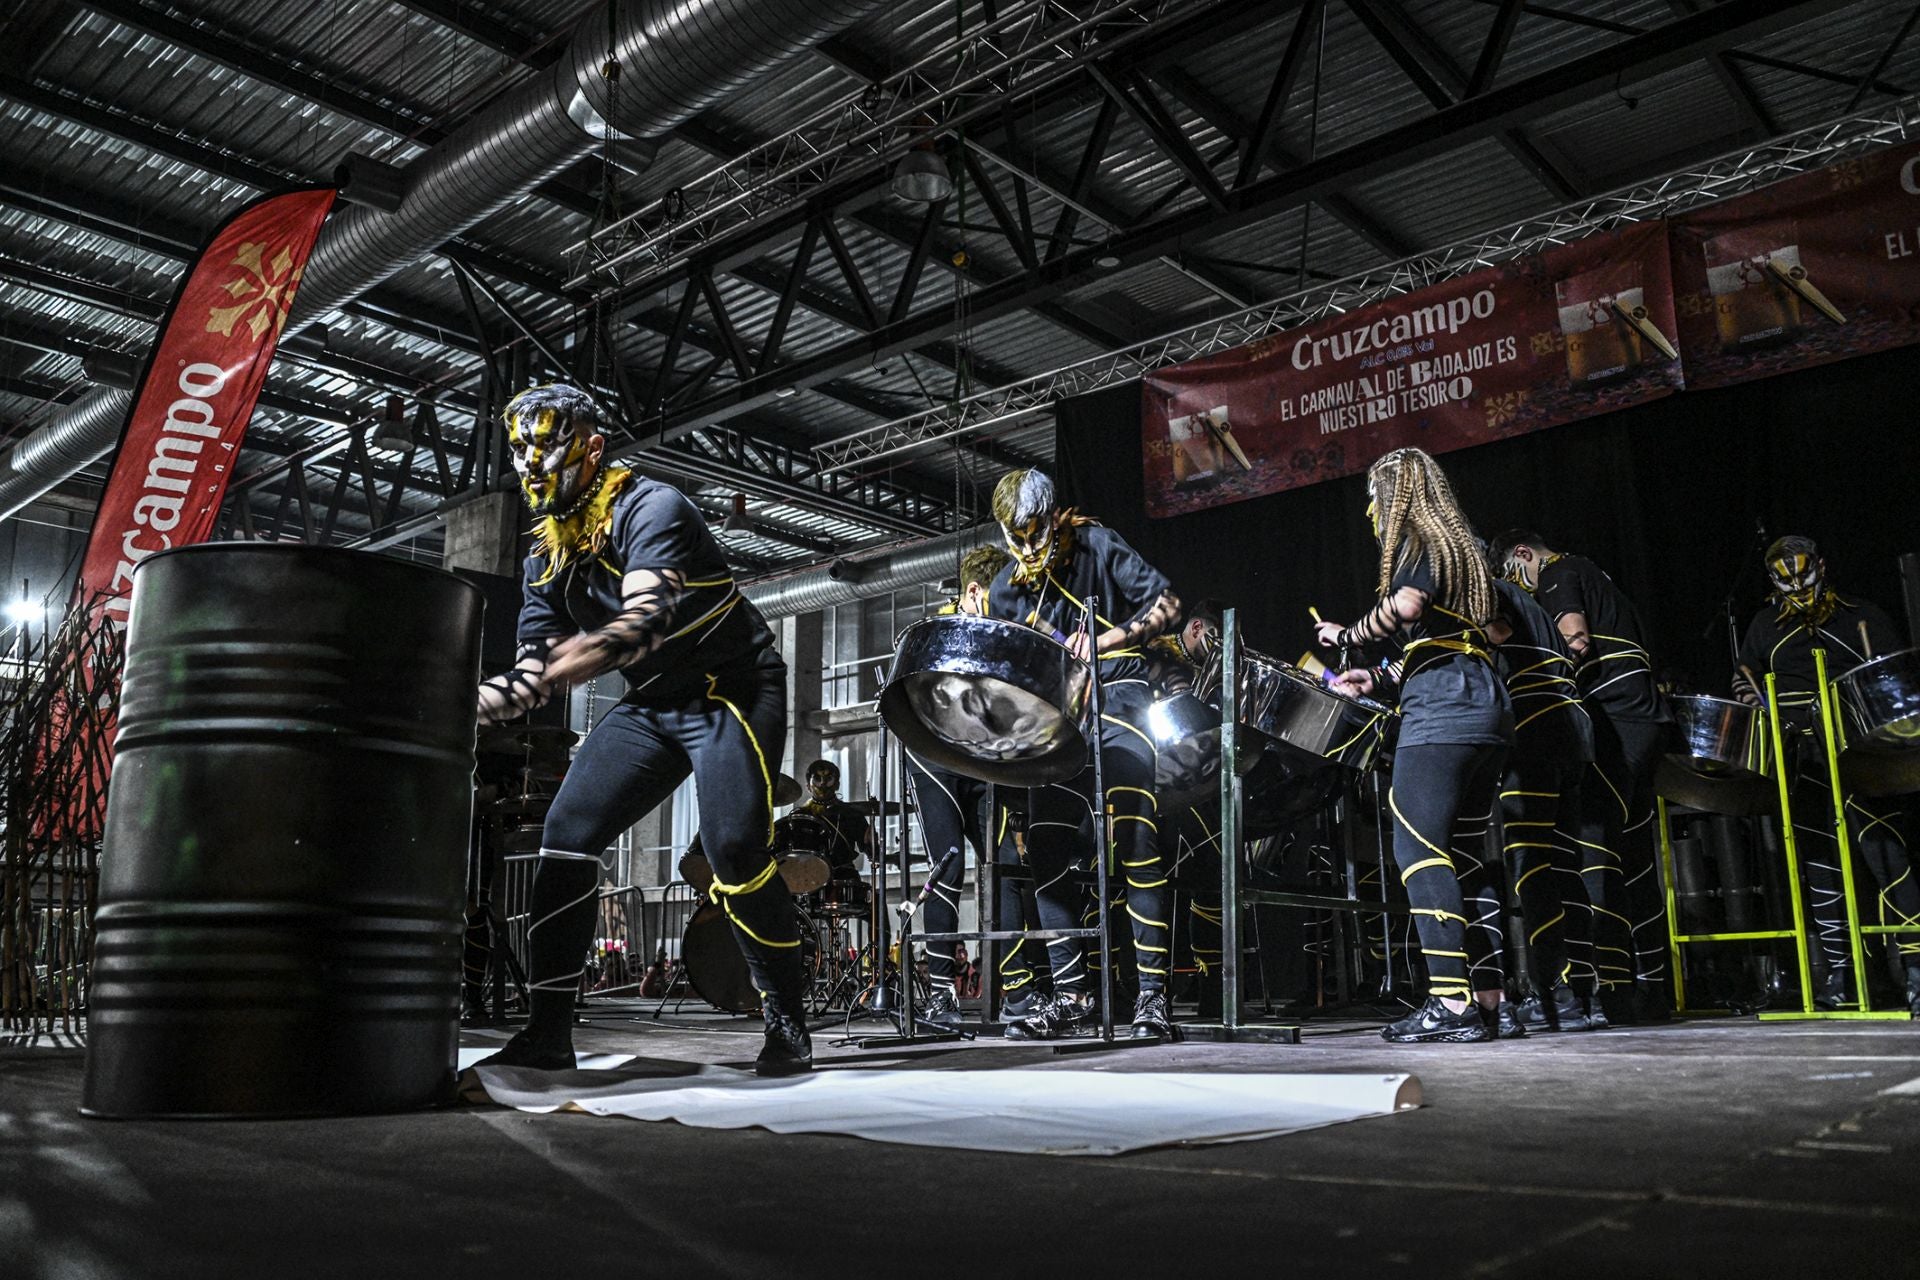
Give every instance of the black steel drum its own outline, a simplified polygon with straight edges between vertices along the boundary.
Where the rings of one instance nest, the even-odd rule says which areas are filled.
[[[985,782],[1030,788],[1069,779],[1086,767],[1090,673],[1087,664],[1073,657],[1064,645],[1032,629],[996,619],[954,614],[926,619],[908,628],[901,636],[879,708],[890,730],[921,760]]]
[[[1835,682],[1847,744],[1840,761],[1843,781],[1849,788],[1871,796],[1903,794],[1920,790],[1920,649],[1908,649],[1873,659],[1842,674]]]
[[[417,1108],[451,1098],[456,1056],[482,594],[451,574],[369,554],[283,545],[221,542],[153,555],[135,572],[128,654],[104,837],[83,1113],[119,1117],[354,1113]]]
[[[1238,710],[1241,726],[1285,748],[1352,769],[1365,770],[1374,763],[1393,719],[1393,709],[1370,699],[1339,694],[1291,664],[1251,650],[1242,649]],[[1221,664],[1217,655],[1202,671],[1193,693],[1211,705],[1220,706]]]
[[[719,1010],[744,1014],[757,1013],[761,1002],[730,922],[720,904],[709,902],[699,907],[690,918],[682,937],[681,957],[689,984],[702,999]]]
[[[1660,762],[1655,777],[1656,793],[1669,801],[1707,812],[1748,816],[1777,811],[1777,791],[1768,717],[1762,708],[1734,700],[1701,695],[1678,695],[1669,698],[1675,740]]]

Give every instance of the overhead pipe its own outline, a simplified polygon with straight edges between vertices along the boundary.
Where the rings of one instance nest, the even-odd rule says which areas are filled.
[[[566,170],[609,138],[654,140],[765,76],[770,70],[886,7],[890,0],[626,0],[611,17],[598,5],[581,17],[561,58],[526,84],[500,98],[386,182],[363,164],[357,172],[364,203],[336,209],[318,239],[285,331],[290,335],[337,309]],[[0,520],[112,449],[131,399],[125,391],[100,388],[76,401],[0,460]]]
[[[908,545],[864,559],[838,558],[827,564],[745,584],[741,591],[768,619],[791,616],[879,596],[909,587],[938,582],[956,575],[958,562],[970,549],[996,540],[995,525],[985,524]]]

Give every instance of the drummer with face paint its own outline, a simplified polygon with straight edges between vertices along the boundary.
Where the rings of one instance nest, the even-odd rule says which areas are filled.
[[[993,494],[993,511],[1014,560],[997,574],[989,591],[988,613],[1060,636],[1078,658],[1097,659],[1105,693],[1104,713],[1098,730],[1117,866],[1124,878],[1140,987],[1133,1014],[1133,1036],[1163,1039],[1171,1034],[1166,988],[1170,957],[1168,888],[1155,814],[1155,752],[1144,719],[1151,697],[1146,646],[1179,621],[1180,604],[1167,579],[1115,533],[1075,510],[1059,508],[1051,478],[1037,470],[1017,470],[1002,477]],[[1076,778],[1031,792],[1027,843],[1044,928],[1076,928],[1079,894],[1065,879],[1072,864],[1094,854],[1084,846],[1093,789],[1092,764]],[[1009,1025],[1009,1037],[1054,1039],[1097,1016],[1083,950],[1069,939],[1048,945],[1055,992],[1030,1018]],[[1080,629],[1088,600],[1099,599],[1091,640]]]
[[[1759,706],[1766,674],[1774,674],[1783,730],[1799,739],[1792,801],[1796,829],[1824,971],[1816,988],[1816,1004],[1826,1010],[1847,1002],[1851,956],[1832,796],[1822,738],[1816,731],[1819,709],[1813,648],[1825,649],[1829,679],[1857,664],[1904,648],[1894,623],[1880,607],[1852,593],[1840,593],[1828,580],[1825,562],[1811,538],[1792,536],[1777,539],[1765,552],[1765,568],[1772,588],[1770,600],[1752,619],[1741,646],[1734,691],[1741,700]],[[1851,841],[1879,887],[1877,910],[1882,925],[1920,925],[1920,884],[1906,844],[1900,802],[1847,795],[1845,807]],[[1889,935],[1902,960],[1909,1011],[1920,1018],[1920,933]]]
[[[571,1069],[573,1006],[594,927],[602,856],[618,835],[657,807],[692,773],[701,796],[700,839],[715,874],[710,896],[724,908],[764,1006],[765,1042],[755,1067],[764,1076],[805,1071],[811,1063],[796,912],[770,852],[774,779],[786,735],[786,672],[766,623],[739,591],[701,513],[677,490],[604,461],[603,425],[592,397],[573,387],[550,384],[519,393],[504,410],[512,456],[536,524],[517,630],[520,658],[513,669],[479,686],[480,723],[515,719],[579,682],[618,670],[628,686],[625,696],[599,719],[573,760],[545,821],[529,912],[531,1020],[489,1063],[543,1069]]]

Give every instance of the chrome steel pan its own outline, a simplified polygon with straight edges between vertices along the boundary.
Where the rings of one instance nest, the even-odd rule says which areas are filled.
[[[1389,707],[1369,699],[1343,696],[1286,662],[1249,650],[1241,651],[1240,724],[1273,741],[1333,763],[1360,770],[1369,769],[1378,754],[1393,714]],[[1202,672],[1194,693],[1217,708],[1221,678],[1217,659]]]
[[[1707,812],[1746,815],[1769,811],[1777,802],[1767,716],[1761,708],[1729,699],[1700,695],[1680,695],[1669,698],[1676,737],[1663,757],[1655,778],[1656,793],[1669,801]]]
[[[1145,724],[1156,750],[1156,792],[1162,807],[1189,802],[1217,789],[1220,765],[1220,713],[1189,692],[1165,696],[1148,705]]]
[[[1835,682],[1847,746],[1840,759],[1843,783],[1867,795],[1903,794],[1920,790],[1920,649],[1907,649],[1870,660],[1840,675]]]
[[[957,614],[924,619],[902,633],[878,710],[892,732],[921,760],[982,781],[1029,788],[1070,779],[1087,765],[1090,671],[1065,646],[1034,630],[1002,620]]]

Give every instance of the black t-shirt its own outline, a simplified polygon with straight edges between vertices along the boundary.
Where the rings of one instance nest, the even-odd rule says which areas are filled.
[[[823,803],[810,799],[796,807],[776,825],[776,845],[782,844],[781,832],[790,825],[789,818],[811,818],[819,821],[825,829],[827,847],[820,851],[837,875],[857,870],[861,856],[870,851],[873,841],[872,827],[866,815],[852,805],[836,800]],[[803,836],[797,848],[810,842]]]
[[[622,580],[627,572],[674,570],[683,576],[687,589],[668,623],[672,637],[637,664],[621,669],[633,698],[675,700],[706,692],[708,674],[748,665],[778,665],[772,634],[755,606],[742,595],[703,517],[684,495],[667,485],[635,475],[614,502],[611,534],[598,556],[575,556],[551,581],[535,586],[548,572],[545,558],[535,553],[526,559],[524,597],[516,634],[521,642],[594,630],[606,624],[623,610]]]
[[[1074,551],[1064,570],[1055,563],[1037,584],[1013,584],[1014,562],[1004,566],[989,589],[989,615],[1030,625],[1035,618],[1061,635],[1070,635],[1079,627],[1085,600],[1097,595],[1100,631],[1132,621],[1171,588],[1167,578],[1135,552],[1120,535],[1098,524],[1077,527]],[[1146,680],[1150,671],[1142,648],[1128,647],[1101,655],[1101,676],[1106,681]]]
[[[1811,650],[1817,645],[1825,650],[1829,680],[1867,659],[1859,629],[1864,622],[1873,655],[1881,656],[1904,648],[1899,632],[1886,613],[1870,602],[1835,592],[1836,610],[1825,622],[1811,628],[1797,617],[1780,618],[1778,606],[1769,604],[1754,617],[1747,630],[1740,651],[1740,660],[1761,682],[1770,671],[1776,675],[1776,692],[1784,721],[1803,731],[1810,730],[1817,712],[1816,671]]]
[[[1529,593],[1511,582],[1496,580],[1498,614],[1512,631],[1507,641],[1498,646],[1501,674],[1512,700],[1515,722],[1515,760],[1536,760],[1548,764],[1584,763],[1594,759],[1593,728],[1578,691],[1574,665],[1565,642],[1554,623]]]
[[[1400,703],[1402,720],[1398,741],[1401,746],[1456,744],[1506,744],[1513,740],[1513,715],[1508,693],[1490,662],[1491,645],[1483,630],[1469,619],[1444,607],[1429,562],[1424,555],[1396,570],[1389,587],[1390,594],[1411,586],[1429,598],[1420,618],[1402,626],[1396,637],[1403,658]],[[1478,651],[1480,657],[1462,651],[1462,645]]]
[[[1656,686],[1651,660],[1644,644],[1644,634],[1635,607],[1605,573],[1591,561],[1578,555],[1557,555],[1539,571],[1537,601],[1556,624],[1569,613],[1583,614],[1591,640],[1590,652],[1578,671],[1579,688],[1590,709],[1596,709],[1617,721],[1664,722],[1670,717]]]

